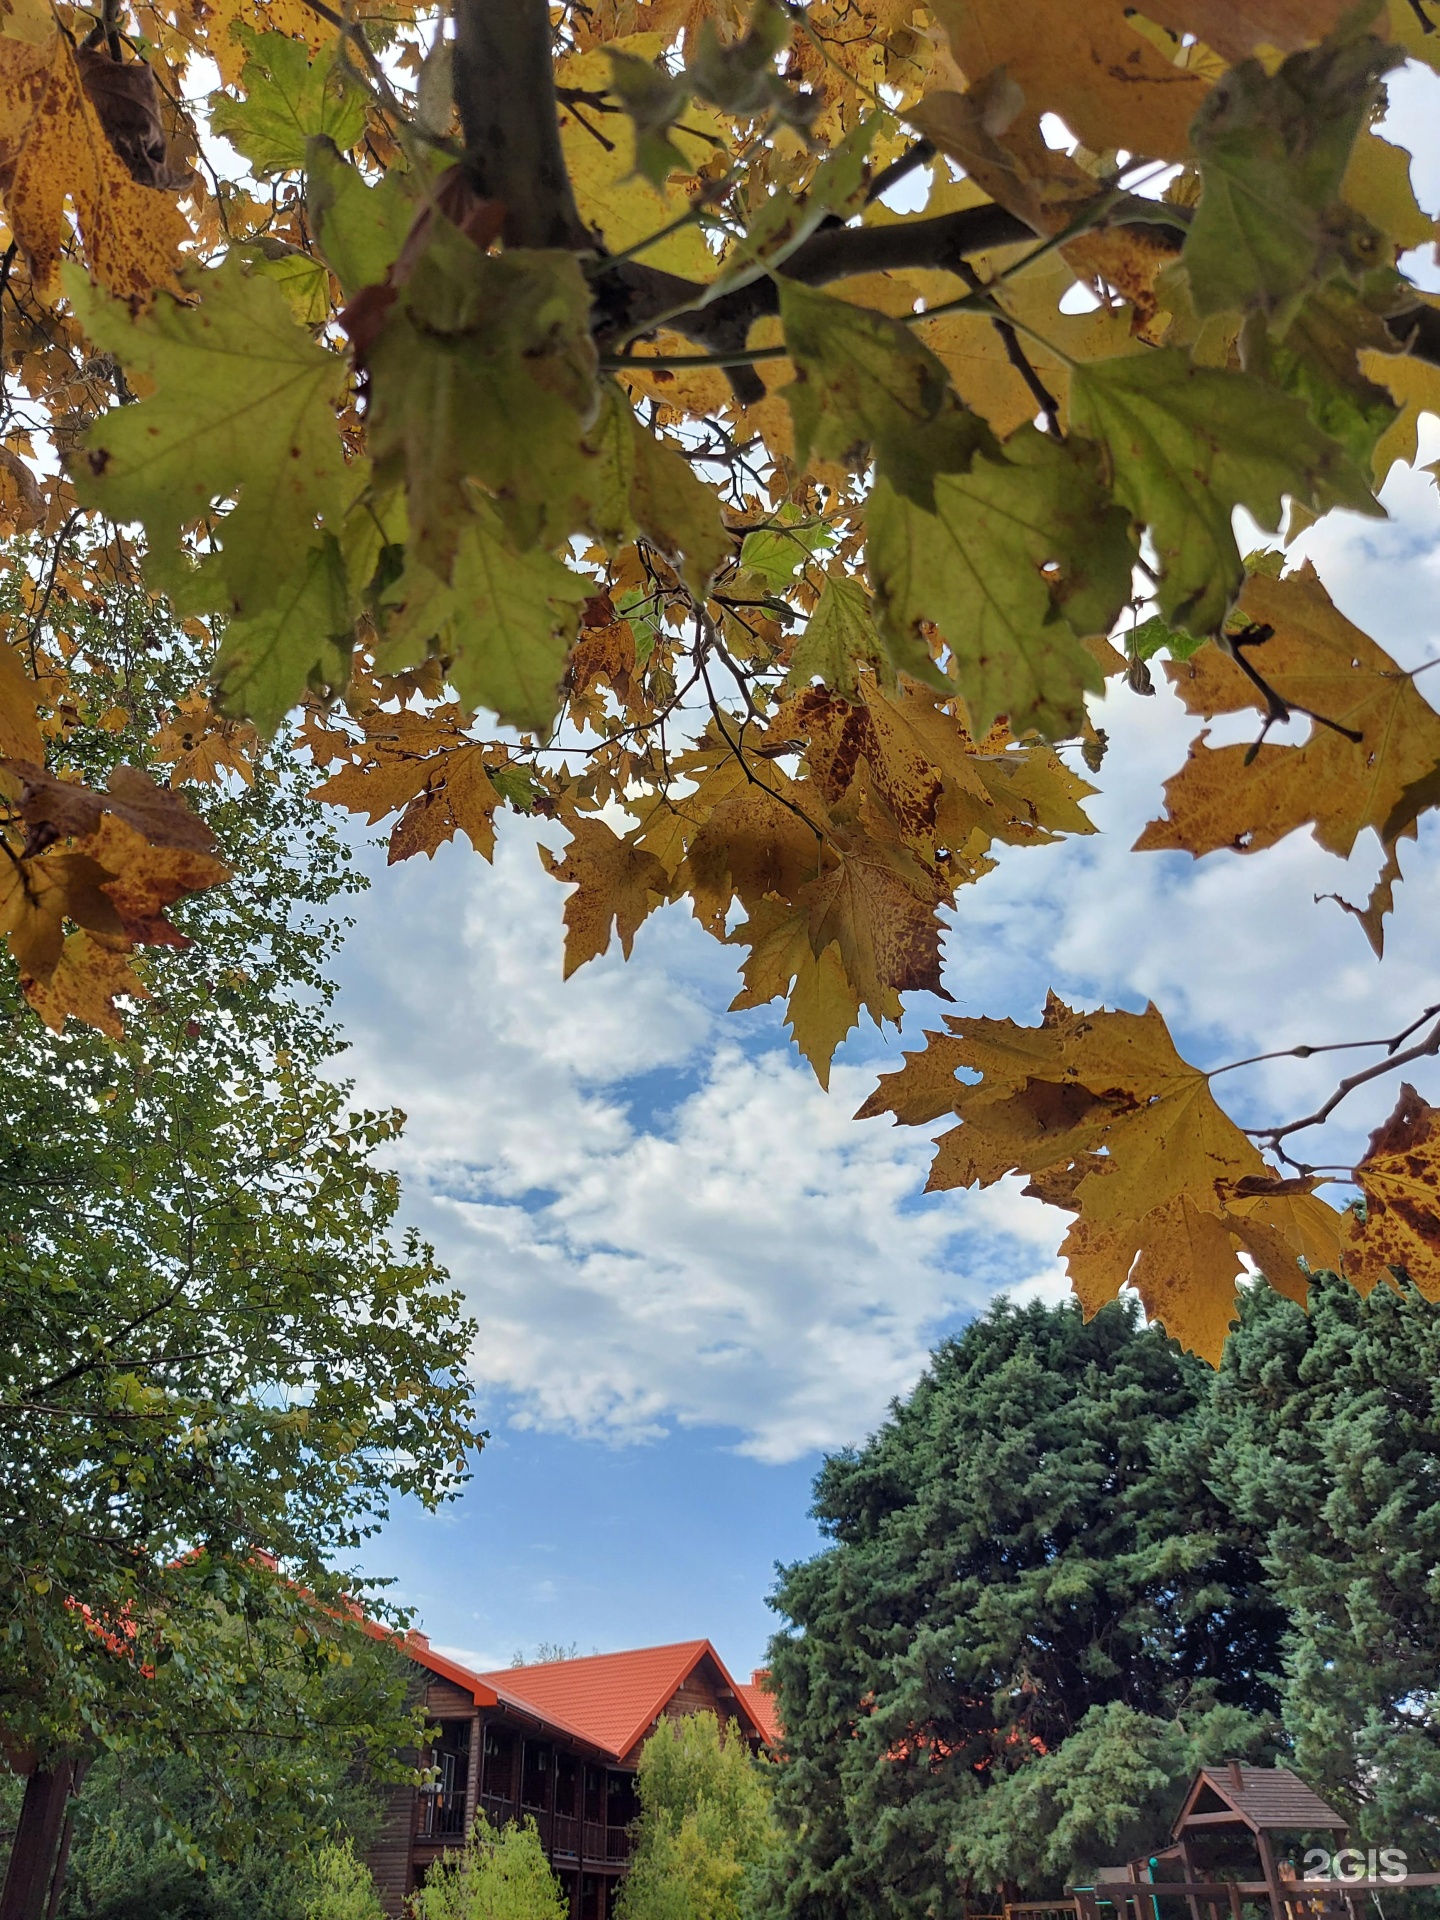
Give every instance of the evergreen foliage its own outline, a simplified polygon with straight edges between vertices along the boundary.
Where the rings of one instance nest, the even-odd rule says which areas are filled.
[[[834,1543],[816,1559],[784,1569],[775,1603],[790,1621],[771,1648],[788,1750],[775,1797],[788,1842],[770,1887],[773,1909],[793,1917],[956,1916],[978,1899],[1042,1895],[1161,1842],[1192,1770],[1230,1756],[1291,1764],[1353,1819],[1363,1843],[1404,1846],[1416,1871],[1433,1850],[1440,1629],[1432,1572],[1440,1560],[1440,1414],[1433,1385],[1440,1324],[1417,1293],[1381,1288],[1365,1302],[1347,1284],[1324,1276],[1312,1289],[1310,1316],[1260,1286],[1248,1290],[1218,1378],[1121,1304],[1084,1323],[1077,1308],[1000,1304],[939,1350],[926,1377],[863,1448],[828,1459],[816,1483],[816,1515]]]

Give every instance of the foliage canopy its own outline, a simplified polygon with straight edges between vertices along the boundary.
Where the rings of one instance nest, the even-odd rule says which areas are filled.
[[[213,643],[177,780],[302,717],[326,801],[393,824],[392,860],[464,834],[488,858],[502,812],[540,812],[563,823],[568,970],[634,937],[652,911],[678,899],[742,955],[740,1007],[777,1000],[819,1076],[861,1015],[898,1021],[906,992],[942,991],[942,920],[1000,850],[1092,831],[1084,805],[1105,755],[1085,700],[1120,673],[1143,693],[1158,653],[1197,718],[1256,710],[1252,747],[1195,745],[1140,847],[1254,853],[1303,828],[1339,854],[1367,835],[1383,863],[1360,922],[1379,952],[1405,840],[1440,799],[1440,718],[1413,678],[1335,610],[1313,573],[1241,556],[1235,510],[1277,533],[1338,507],[1378,514],[1375,490],[1440,398],[1440,316],[1403,267],[1435,231],[1411,193],[1406,156],[1376,132],[1386,75],[1405,57],[1440,65],[1433,0],[1149,0],[1141,12],[1112,0],[600,0],[456,0],[449,20],[404,0],[138,0],[10,0],[0,26],[0,192],[9,226],[3,355],[16,403],[0,463],[3,512],[48,543],[0,662],[6,863],[0,914],[25,992],[43,1017],[117,1023],[135,946],[168,938],[167,906],[224,878],[189,810],[128,772],[90,789],[65,748],[75,606],[136,540],[151,583]],[[1050,1008],[1038,1028],[958,1018],[867,1108],[921,1123],[955,1111],[931,1185],[989,1181],[1015,1169],[1076,1218],[1064,1249],[1080,1298],[1094,1308],[1132,1275],[1148,1308],[1200,1353],[1219,1354],[1245,1255],[1293,1294],[1318,1267],[1440,1291],[1440,1122],[1409,1092],[1347,1181],[1364,1203],[1341,1212],[1314,1193],[1335,1171],[1292,1150],[1332,1110],[1243,1134],[1168,1040],[1163,1017]],[[1377,1073],[1440,1049],[1434,1008],[1379,1057]],[[77,553],[73,531],[90,514],[130,530]],[[1266,737],[1293,714],[1311,723],[1298,745]],[[206,108],[193,81],[207,59],[222,81]]]
[[[174,937],[139,958],[123,1035],[41,1025],[7,986],[0,1092],[0,1716],[9,1744],[38,1758],[101,1749],[124,1755],[137,1789],[151,1763],[184,1754],[203,1767],[214,1834],[193,1843],[233,1848],[260,1824],[275,1847],[332,1825],[336,1778],[359,1756],[396,1778],[419,1729],[401,1662],[355,1616],[354,1552],[401,1492],[435,1505],[461,1485],[476,1436],[460,1359],[472,1333],[428,1247],[392,1228],[399,1186],[374,1160],[401,1122],[395,1113],[351,1112],[327,1010],[337,902],[356,883],[339,839],[303,790],[304,772],[284,753],[256,755],[248,775],[202,789],[198,815],[235,878],[179,907]],[[195,683],[196,642],[162,622],[142,592],[114,587],[72,620],[85,665],[71,674],[66,749],[72,767],[96,782],[145,745]]]

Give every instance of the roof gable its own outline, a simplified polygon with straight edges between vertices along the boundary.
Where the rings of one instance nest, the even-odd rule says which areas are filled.
[[[1347,1830],[1347,1822],[1289,1769],[1281,1767],[1255,1767],[1232,1761],[1224,1767],[1204,1768],[1196,1775],[1171,1833],[1176,1837],[1184,1830],[1191,1813],[1214,1821],[1217,1805],[1253,1831]]]
[[[691,1674],[708,1657],[756,1733],[767,1738],[767,1731],[741,1688],[736,1686],[708,1640],[700,1640],[513,1668],[480,1676],[484,1683],[546,1717],[577,1729],[583,1737],[619,1759],[628,1754],[656,1721]]]

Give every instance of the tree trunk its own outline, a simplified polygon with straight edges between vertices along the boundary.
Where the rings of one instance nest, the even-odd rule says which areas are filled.
[[[62,1840],[74,1793],[78,1792],[85,1768],[84,1760],[58,1758],[49,1769],[36,1768],[29,1775],[0,1900],[0,1920],[45,1920],[52,1885],[57,1875]]]
[[[553,74],[548,0],[457,0],[454,85],[467,150],[466,165],[478,193],[505,206],[503,238],[508,247],[586,249],[594,244],[580,221],[560,143]]]

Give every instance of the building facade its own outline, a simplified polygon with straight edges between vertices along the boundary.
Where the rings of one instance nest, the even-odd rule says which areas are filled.
[[[662,1718],[708,1710],[735,1727],[755,1748],[776,1743],[773,1703],[755,1675],[749,1684],[736,1684],[707,1640],[482,1673],[473,1672],[431,1648],[425,1635],[412,1633],[402,1641],[438,1736],[424,1760],[434,1777],[426,1787],[394,1789],[381,1833],[367,1857],[387,1912],[397,1917],[435,1860],[462,1844],[478,1812],[494,1823],[533,1818],[546,1853],[568,1897],[572,1920],[610,1920],[616,1888],[627,1864],[630,1827],[638,1811],[634,1777],[641,1747]]]

